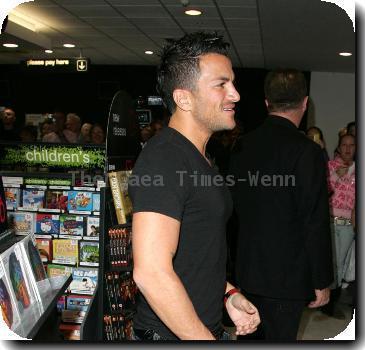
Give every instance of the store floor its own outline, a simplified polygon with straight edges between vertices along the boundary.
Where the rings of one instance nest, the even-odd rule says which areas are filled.
[[[352,306],[351,308],[352,298],[352,291],[349,289],[342,289],[340,298],[337,304],[337,310],[342,312],[346,317],[342,320],[327,316],[319,310],[306,308],[303,314],[300,325],[297,340],[317,340],[330,339],[335,337],[345,330],[353,317]],[[232,333],[232,339],[235,339],[234,328],[229,327],[227,330]]]

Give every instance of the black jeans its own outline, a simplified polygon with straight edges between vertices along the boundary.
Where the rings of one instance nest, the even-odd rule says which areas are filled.
[[[238,341],[253,340],[289,341],[295,341],[297,336],[300,321],[303,310],[308,301],[302,300],[296,300],[276,299],[259,296],[248,293],[243,293],[257,308],[260,314],[261,322],[256,332],[245,336],[238,336]]]
[[[156,331],[152,330],[143,330],[133,329],[133,335],[132,339],[138,341],[165,341],[170,339],[165,338],[157,333]],[[230,340],[230,334],[228,333],[222,329],[217,340],[223,341]]]

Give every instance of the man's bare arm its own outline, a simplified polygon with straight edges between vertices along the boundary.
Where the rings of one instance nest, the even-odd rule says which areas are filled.
[[[158,213],[150,212],[140,212],[133,215],[133,240],[132,244],[133,248],[134,267],[133,274],[135,282],[153,310],[164,323],[175,335],[181,339],[190,340],[214,340],[215,338],[199,318],[185,289],[181,281],[173,269],[172,261],[178,245],[180,228],[180,222],[170,217]]]

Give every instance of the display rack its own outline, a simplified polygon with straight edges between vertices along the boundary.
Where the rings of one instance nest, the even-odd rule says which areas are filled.
[[[87,193],[100,195],[100,189],[105,183],[104,171],[105,157],[105,147],[92,145],[28,144],[18,144],[14,145],[1,143],[1,170],[0,174],[11,188],[17,188],[23,197],[25,191],[58,191]],[[96,247],[99,241],[99,237],[88,237],[87,233],[89,218],[99,218],[99,226],[102,226],[100,212],[100,208],[96,210],[80,210],[84,208],[39,208],[21,207],[25,200],[9,210],[9,217],[16,212],[28,212],[34,215],[36,221],[32,231],[38,239],[49,240],[53,242],[57,239],[66,240],[73,239],[80,248],[88,246]],[[49,278],[52,283],[52,292],[45,296],[45,301],[50,305],[42,314],[40,306],[35,303],[33,313],[39,317],[36,323],[34,319],[23,322],[23,329],[20,335],[39,341],[57,341],[65,339],[58,329],[61,317],[57,309],[60,305],[60,298],[67,290],[73,292],[69,285],[73,277],[69,274],[57,278]],[[38,221],[43,215],[60,217],[73,216],[83,219],[80,227],[83,233],[75,236],[61,235],[61,231],[57,232],[39,232],[41,226]],[[65,266],[69,266],[68,270],[73,272],[79,268],[91,269],[97,268],[99,263],[94,256],[90,258],[89,249],[84,249],[85,253],[80,262],[81,254],[77,258],[77,262],[54,259],[44,262],[46,266],[61,264]],[[76,291],[72,297],[81,299],[86,293],[85,300],[91,301],[86,311],[83,307],[84,316],[83,321],[76,321],[75,330],[78,326],[81,334],[88,334],[81,331],[85,324],[96,322],[89,320],[91,306],[97,305],[98,299],[92,291],[90,292]],[[31,172],[22,172],[12,171],[9,169],[19,169],[20,167]],[[60,290],[56,287],[60,285],[60,281],[65,281]],[[23,236],[15,236],[15,242]],[[71,328],[73,321],[67,320]],[[56,225],[60,231],[60,222]],[[29,194],[29,198],[35,197]],[[18,179],[22,179],[21,184]],[[79,314],[75,310],[75,315]],[[30,323],[32,327],[26,325]]]

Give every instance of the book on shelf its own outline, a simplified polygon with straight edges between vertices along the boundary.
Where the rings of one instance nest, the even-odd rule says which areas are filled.
[[[52,289],[42,262],[40,254],[36,244],[34,235],[32,234],[26,237],[20,242],[18,244],[20,247],[22,256],[30,283],[34,293],[36,297],[39,301],[42,301],[44,295],[45,295]]]
[[[62,310],[66,309],[66,299],[67,299],[66,295],[63,295],[58,298],[56,308],[57,306],[57,312],[60,313],[62,312]]]
[[[23,200],[22,204],[23,208],[28,208],[37,209],[42,208],[44,207],[45,191],[43,190],[27,189],[23,189]]]
[[[98,278],[98,268],[76,267],[72,269],[72,277],[73,279],[70,284],[69,288],[69,292],[76,294],[80,294],[93,295],[97,284]]]
[[[80,324],[69,324],[61,323],[59,327],[59,330],[64,340],[80,340],[80,328],[81,328]]]
[[[92,299],[92,296],[90,296],[70,294],[67,297],[66,309],[68,310],[87,311],[87,310]]]
[[[100,226],[100,218],[98,217],[88,216],[86,222],[87,220],[86,231],[86,236],[84,236],[84,239],[93,240],[99,240]]]
[[[63,265],[53,264],[48,264],[47,267],[47,274],[49,277],[50,278],[61,276],[67,276],[72,274],[72,267]]]
[[[16,330],[19,326],[21,322],[17,305],[15,298],[15,294],[13,293],[13,289],[10,285],[10,283],[6,275],[2,264],[0,264],[0,303],[2,315],[5,322],[8,327],[12,330]]]
[[[68,210],[79,211],[92,211],[93,202],[92,199],[92,192],[84,191],[69,191],[68,194],[68,204],[67,206]]]
[[[47,190],[46,193],[46,205],[45,207],[49,209],[54,209],[67,210],[68,195],[68,191],[52,190]]]
[[[100,193],[93,193],[92,197],[93,199],[93,209],[91,210],[96,211],[100,211]]]
[[[36,238],[36,244],[41,257],[42,262],[48,262],[52,261],[52,240],[51,238],[47,238],[41,237],[43,238]]]
[[[0,255],[1,263],[6,276],[9,282],[11,294],[13,293],[17,308],[21,319],[35,317],[31,309],[31,305],[36,302],[37,299],[32,288],[26,268],[25,264],[21,256],[21,250],[18,244],[15,244]]]
[[[27,212],[20,212],[16,211],[14,212],[8,212],[7,215],[8,215],[9,227],[13,229],[14,229],[16,235],[27,235],[33,233],[35,225],[34,226],[35,218],[35,213]]]
[[[132,206],[130,198],[128,194],[128,179],[132,171],[118,171],[116,172],[109,172],[108,175],[110,187],[112,194],[115,210],[117,218],[118,224],[125,224],[131,220],[132,210]]]
[[[4,189],[4,193],[6,201],[6,206],[8,210],[16,209],[19,205],[20,201],[20,188],[5,187]]]
[[[67,238],[69,236],[74,236],[80,239],[82,238],[84,229],[84,217],[79,215],[67,214],[61,214],[60,217],[60,230],[59,232],[61,237]]]
[[[83,321],[85,317],[86,313],[85,311],[71,310],[64,309],[66,310],[62,310],[61,317],[62,322],[69,323],[76,323],[81,324]]]
[[[47,234],[51,235],[58,234],[60,230],[60,216],[56,214],[44,213],[37,213],[36,216],[36,233],[41,234]]]
[[[79,265],[82,266],[99,266],[99,242],[91,241],[82,241],[80,242],[79,257]]]
[[[70,264],[75,265],[78,261],[78,242],[77,240],[69,239],[54,239],[52,243],[53,249],[53,263],[68,264]]]

